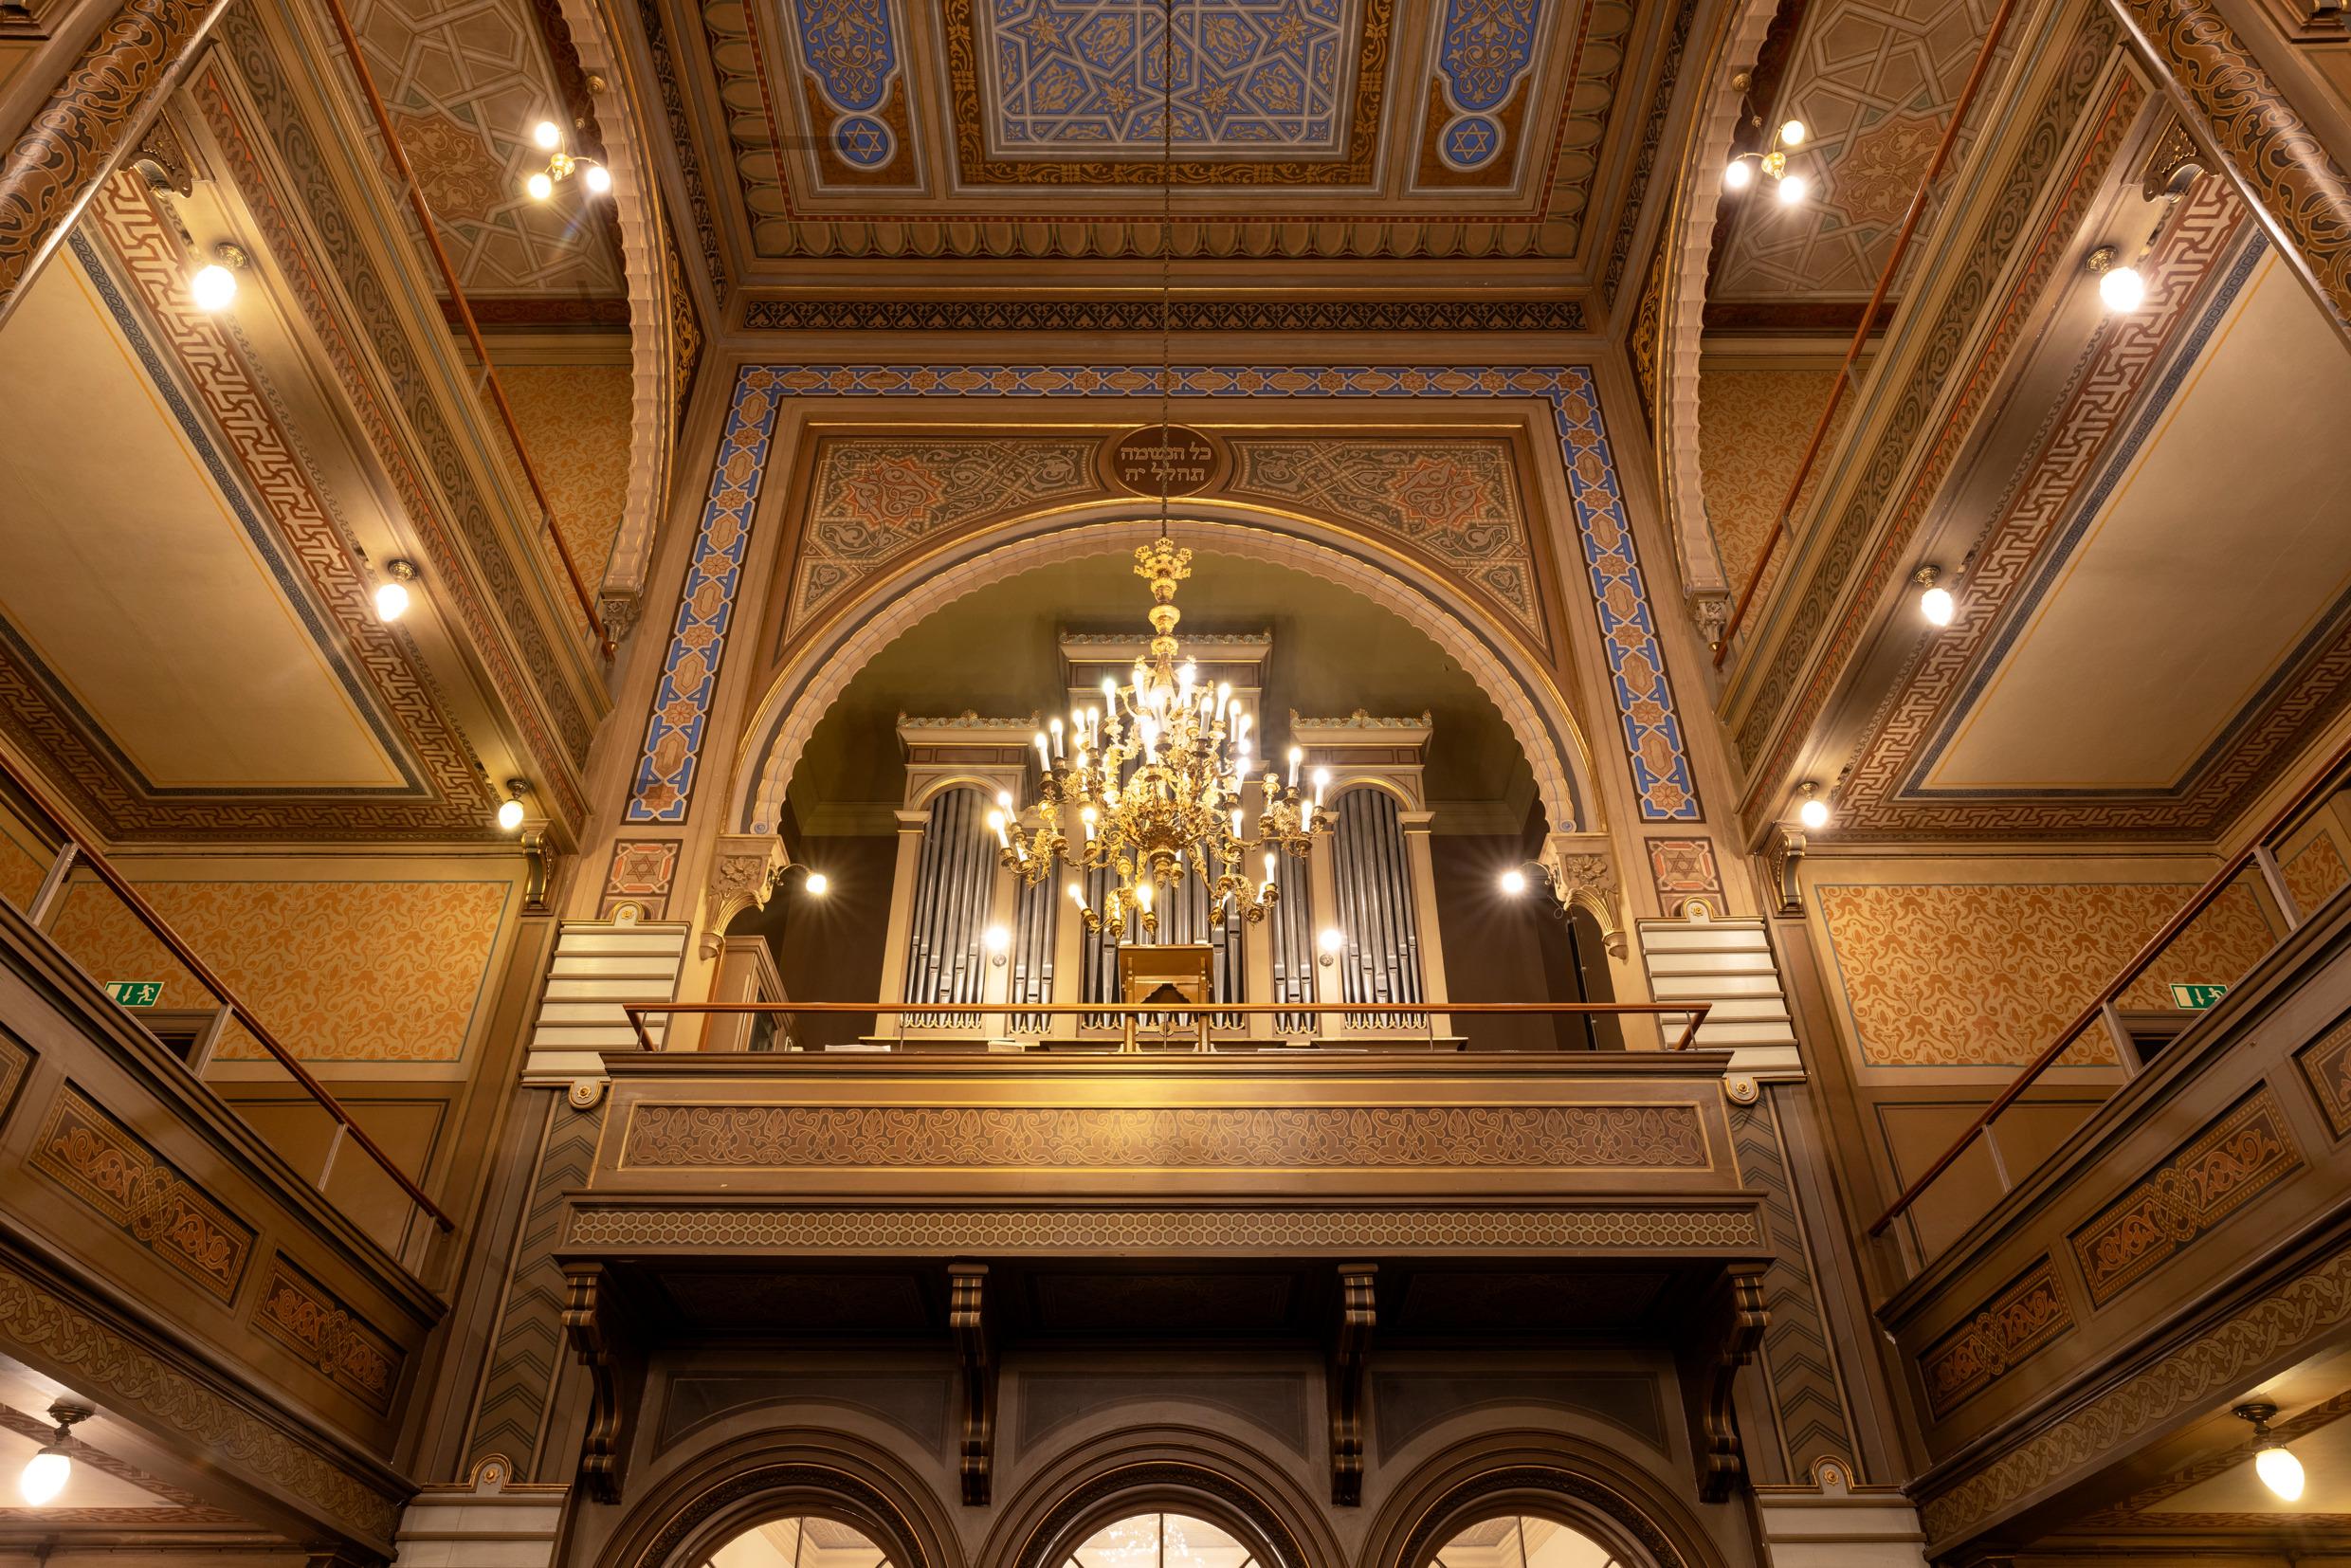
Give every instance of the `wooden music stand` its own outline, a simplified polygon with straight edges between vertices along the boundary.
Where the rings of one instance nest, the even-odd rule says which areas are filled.
[[[1205,1008],[1212,1003],[1212,950],[1206,943],[1121,946],[1118,950],[1121,1000],[1131,1006],[1167,1005],[1173,1007]],[[1137,1030],[1139,1013],[1123,1014],[1124,1032],[1121,1052],[1138,1052]],[[1199,1025],[1195,1050],[1209,1051],[1212,1014],[1204,1011],[1195,1013]]]

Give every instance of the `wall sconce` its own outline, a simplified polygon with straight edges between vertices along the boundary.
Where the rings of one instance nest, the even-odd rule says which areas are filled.
[[[374,592],[374,601],[378,619],[388,624],[398,620],[410,606],[411,595],[407,585],[419,580],[419,572],[411,561],[394,557],[384,564],[388,580],[379,585]]]
[[[25,1501],[35,1507],[46,1504],[61,1493],[69,1481],[73,1468],[69,1441],[70,1427],[96,1414],[93,1407],[84,1403],[62,1399],[52,1404],[47,1413],[56,1425],[52,1439],[28,1460],[20,1477],[20,1492]]]
[[[2283,1441],[2271,1434],[2267,1424],[2278,1414],[2275,1404],[2266,1401],[2252,1401],[2234,1407],[2232,1413],[2252,1424],[2255,1443],[2255,1470],[2261,1481],[2282,1501],[2298,1502],[2304,1493],[2305,1482],[2304,1467]]]
[[[1941,570],[1933,565],[1923,565],[1914,574],[1913,583],[1921,589],[1919,607],[1923,618],[1932,626],[1939,628],[1949,627],[1956,615],[1956,600],[1950,590],[1941,584]]]
[[[224,312],[234,301],[239,289],[238,273],[248,265],[249,258],[243,248],[234,243],[223,242],[213,248],[215,260],[196,271],[190,280],[191,299],[199,308],[209,313]]]
[[[526,780],[517,778],[506,781],[510,797],[497,808],[496,821],[500,830],[513,833],[521,828],[524,816],[523,796],[529,793],[530,787]]]
[[[1828,827],[1832,813],[1828,801],[1815,781],[1806,780],[1798,788],[1800,801],[1796,814],[1800,825],[1809,831],[1816,831]]]

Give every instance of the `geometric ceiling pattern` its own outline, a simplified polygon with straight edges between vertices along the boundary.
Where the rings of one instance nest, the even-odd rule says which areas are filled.
[[[1631,166],[1637,138],[1662,124],[1642,115],[1648,82],[1623,81],[1630,60],[1649,72],[1676,7],[1633,8],[1608,0],[1175,0],[1171,30],[1164,0],[946,0],[910,12],[901,0],[638,0],[672,134],[710,226],[740,218],[732,234],[706,233],[705,249],[731,248],[755,283],[766,263],[800,258],[1158,257],[1163,199],[1180,219],[1167,240],[1177,257],[1538,258],[1592,263],[1592,209],[1605,173]]]

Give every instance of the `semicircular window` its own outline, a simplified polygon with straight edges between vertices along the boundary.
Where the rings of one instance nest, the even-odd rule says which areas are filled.
[[[1481,1521],[1461,1531],[1436,1552],[1432,1568],[1631,1568],[1609,1551],[1572,1527],[1540,1517],[1509,1515]]]
[[[1224,1528],[1195,1517],[1171,1513],[1143,1513],[1118,1520],[1095,1531],[1071,1552],[1063,1568],[1256,1568],[1256,1552]]]
[[[854,1526],[830,1519],[814,1516],[796,1516],[763,1522],[732,1539],[710,1555],[704,1568],[891,1568],[888,1554]]]

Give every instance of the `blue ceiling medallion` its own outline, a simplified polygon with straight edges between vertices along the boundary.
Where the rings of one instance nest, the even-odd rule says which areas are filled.
[[[861,169],[878,168],[889,163],[895,149],[894,136],[886,125],[871,116],[850,115],[837,120],[832,129],[832,143],[838,155],[845,162]]]
[[[1485,115],[1462,115],[1448,122],[1441,133],[1440,151],[1444,161],[1456,169],[1467,170],[1478,168],[1492,159],[1503,144],[1503,131],[1496,121]]]

